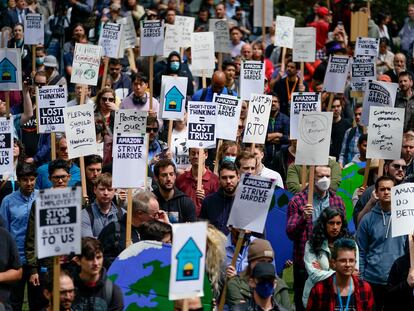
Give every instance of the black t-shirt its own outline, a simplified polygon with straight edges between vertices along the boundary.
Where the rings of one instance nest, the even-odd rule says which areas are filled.
[[[331,140],[330,151],[330,156],[333,156],[338,160],[342,145],[343,140],[346,130],[350,128],[352,124],[349,120],[342,118],[339,122],[335,123],[332,124]]]
[[[4,228],[0,227],[0,272],[4,272],[10,269],[19,269],[21,266],[18,253],[16,244],[8,231]],[[0,283],[0,301],[8,301],[10,293],[10,284],[4,284]]]
[[[355,299],[355,295],[356,294],[352,293],[348,306],[347,310],[346,307],[348,296],[341,296],[342,304],[342,310],[341,310],[341,306],[337,297],[334,311],[345,311],[345,310],[350,311],[357,311]]]

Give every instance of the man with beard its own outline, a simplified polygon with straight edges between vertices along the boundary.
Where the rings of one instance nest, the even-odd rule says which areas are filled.
[[[154,165],[154,176],[159,188],[152,192],[156,195],[160,208],[161,209],[167,212],[170,222],[174,223],[191,222],[195,221],[195,206],[189,197],[175,187],[176,177],[176,168],[173,162],[167,159],[162,159]]]
[[[341,149],[343,138],[346,131],[353,125],[349,120],[342,118],[342,112],[344,105],[344,100],[342,96],[335,96],[333,100],[332,106],[333,116],[332,130],[331,135],[330,156],[334,156],[338,160]]]
[[[67,270],[61,270],[60,277],[60,311],[72,311],[72,304],[75,298],[75,290],[74,283],[72,277]],[[43,294],[46,299],[48,299],[49,303],[48,307],[41,311],[53,311],[53,282],[49,276],[49,281],[46,285],[44,291],[43,289]]]
[[[404,132],[408,131],[414,127],[414,93],[412,88],[413,86],[413,79],[411,73],[406,71],[402,71],[404,72],[399,73],[398,77],[399,91],[398,91],[395,103],[395,107],[400,108],[404,108],[405,110],[404,128]]]
[[[240,179],[239,172],[234,162],[226,161],[222,163],[219,169],[219,189],[217,192],[213,193],[205,198],[202,204],[200,218],[207,220],[218,229],[226,235],[230,233],[227,227],[227,222],[234,199],[235,193]]]

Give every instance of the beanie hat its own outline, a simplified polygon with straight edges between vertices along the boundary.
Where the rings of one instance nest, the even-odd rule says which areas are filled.
[[[274,257],[274,254],[273,249],[269,241],[262,239],[254,239],[250,244],[248,248],[248,258],[247,258],[249,263],[254,260],[259,258],[268,257],[272,259],[273,261]]]

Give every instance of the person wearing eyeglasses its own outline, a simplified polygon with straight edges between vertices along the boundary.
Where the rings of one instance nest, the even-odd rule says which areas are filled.
[[[65,270],[61,270],[60,275],[59,281],[60,289],[60,311],[72,311],[72,305],[75,298],[76,290],[74,284],[73,279],[69,272]],[[45,308],[41,311],[53,311],[53,283],[51,277],[49,276],[46,281],[45,287],[43,291],[43,296],[49,300],[49,305]]]

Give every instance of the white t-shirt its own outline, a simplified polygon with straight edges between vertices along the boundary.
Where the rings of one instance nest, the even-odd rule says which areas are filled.
[[[280,174],[279,173],[264,166],[263,167],[262,171],[257,175],[259,176],[274,179],[276,180],[276,185],[280,187],[280,188],[284,188],[284,186],[282,178]]]

